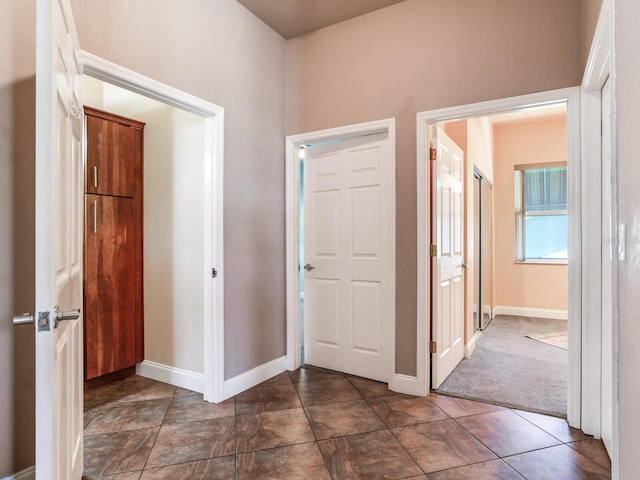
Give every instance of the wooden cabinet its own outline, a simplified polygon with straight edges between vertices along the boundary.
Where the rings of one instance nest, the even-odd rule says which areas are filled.
[[[85,377],[88,381],[132,367],[143,359],[143,321],[142,192],[143,142],[144,123],[85,107],[86,123],[85,241],[84,267]]]
[[[86,378],[90,379],[135,365],[136,361],[135,350],[136,333],[135,328],[135,297],[137,288],[132,269],[135,264],[135,251],[132,239],[135,234],[134,198],[86,194],[85,199],[86,230],[85,243],[85,274],[84,307],[86,323],[85,330]]]
[[[142,129],[144,124],[140,122],[123,124],[121,117],[93,110],[86,117],[86,165],[85,192],[98,194],[131,197],[136,197],[136,164],[142,148]]]

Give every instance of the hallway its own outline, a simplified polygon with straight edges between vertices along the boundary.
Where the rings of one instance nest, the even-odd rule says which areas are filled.
[[[384,384],[310,368],[304,368],[291,372],[285,372],[218,405],[203,402],[200,394],[137,376],[85,392],[85,480],[236,479],[387,479],[474,480],[493,479],[522,480],[579,478],[610,479],[608,457],[601,442],[568,427],[564,420],[436,394],[421,398],[391,393]]]

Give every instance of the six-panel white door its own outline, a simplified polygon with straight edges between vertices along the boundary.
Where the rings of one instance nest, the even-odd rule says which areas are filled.
[[[72,311],[82,307],[82,192],[83,164],[81,143],[83,126],[81,112],[79,47],[69,0],[37,0],[36,134],[36,180],[35,185],[36,213],[36,480],[81,480],[83,464],[83,400],[82,319],[66,320],[54,325],[55,305],[62,311]],[[47,330],[40,331],[37,318],[49,311],[50,324]]]
[[[463,240],[463,174],[464,158],[462,150],[441,129],[434,127],[437,156],[432,168],[432,206],[433,210],[432,227],[432,242],[437,248],[437,254],[432,260],[433,295],[432,314],[432,340],[436,340],[437,350],[432,356],[432,388],[438,388],[463,358],[464,352],[464,323]]]
[[[389,142],[386,134],[378,134],[306,148],[304,164],[304,237],[305,261],[308,270],[305,274],[305,363],[385,382],[389,381],[389,333],[391,313],[389,270],[390,255],[389,194],[389,183],[396,180],[389,177]]]

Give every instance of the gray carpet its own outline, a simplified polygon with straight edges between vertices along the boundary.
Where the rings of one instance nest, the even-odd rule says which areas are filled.
[[[526,337],[526,335],[558,332],[567,328],[567,321],[509,316],[496,317],[478,339],[475,350],[470,359],[463,360],[436,392],[465,398],[483,401],[505,406],[562,417],[566,417],[567,377],[567,368],[568,358],[567,351]]]

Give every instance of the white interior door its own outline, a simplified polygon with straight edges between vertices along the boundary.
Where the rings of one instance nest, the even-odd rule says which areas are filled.
[[[602,90],[601,103],[602,133],[602,241],[603,248],[602,255],[602,372],[601,405],[601,435],[604,444],[611,458],[612,451],[613,417],[612,411],[613,401],[613,334],[612,329],[613,307],[613,276],[612,265],[614,252],[612,240],[614,238],[611,214],[612,210],[611,142],[611,111],[610,84],[608,79]]]
[[[69,0],[37,0],[36,136],[36,414],[36,479],[41,480],[79,480],[82,475],[83,436],[83,406],[82,319],[72,312],[82,306],[82,187],[83,164],[81,143],[82,133],[80,86],[79,48]],[[68,310],[70,318],[55,325],[56,305],[64,312]],[[41,317],[49,313],[49,325],[43,328]]]
[[[304,312],[305,324],[305,353],[306,363],[381,381],[388,382],[389,368],[389,344],[391,319],[390,282],[390,235],[393,231],[389,221],[389,182],[394,181],[389,175],[389,141],[386,134],[378,134],[307,148],[304,163],[304,246],[306,267]]]
[[[437,251],[432,260],[432,284],[433,292],[432,315],[432,340],[436,342],[436,353],[432,353],[432,388],[438,388],[463,358],[464,352],[464,314],[463,249],[463,180],[462,175],[464,158],[462,150],[439,128],[434,127],[433,139],[437,153],[432,165],[432,244],[436,245]]]

